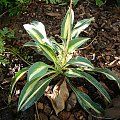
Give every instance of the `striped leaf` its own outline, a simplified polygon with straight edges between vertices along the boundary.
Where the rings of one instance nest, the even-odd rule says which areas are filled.
[[[34,47],[38,47],[38,45],[34,42],[27,42],[23,45],[25,46]]]
[[[77,57],[70,59],[67,64],[70,64],[81,67],[87,67],[94,68],[92,63],[87,59],[83,57],[77,56]]]
[[[13,92],[14,87],[18,80],[28,71],[29,67],[26,67],[22,69],[16,73],[14,78],[12,80],[10,87],[10,94],[14,93]]]
[[[61,27],[61,37],[66,40],[68,36],[68,32],[71,27],[72,29],[72,25],[74,20],[74,14],[73,9],[69,9],[66,14],[63,20]],[[71,14],[70,11],[70,10],[71,10]]]
[[[81,91],[75,87],[73,85],[68,79],[67,81],[68,83],[75,94],[77,98],[79,103],[83,108],[83,109],[87,111],[87,112],[91,110],[90,109],[94,110],[95,112],[99,114],[103,112],[104,111],[102,107],[98,104],[92,101],[90,97],[86,94]]]
[[[113,80],[117,82],[119,89],[120,87],[120,79],[116,76],[118,75],[116,75],[110,70],[106,68],[102,69],[103,68],[94,68],[93,71],[101,73],[105,75],[108,79]]]
[[[84,78],[97,88],[104,97],[105,97],[108,102],[112,101],[111,100],[109,95],[102,85],[92,76],[89,74],[85,72],[81,72],[73,68],[74,69],[68,69],[70,70],[66,71],[65,75],[68,77],[78,77],[82,78],[80,77]]]
[[[81,32],[89,26],[92,21],[94,21],[94,18],[89,18],[91,19],[84,19],[76,23],[76,24],[73,29],[72,34],[72,38],[78,37]]]
[[[31,81],[28,81],[24,87],[20,95],[19,100],[18,107],[18,111],[22,110],[23,111],[30,107],[31,106],[40,99],[40,98],[44,93],[44,92],[49,84],[51,80],[52,79],[57,75],[54,75],[50,77],[43,80],[38,81],[39,78],[37,78]]]
[[[47,38],[44,25],[40,22],[36,21],[34,21],[30,24],[25,24],[23,25],[24,27],[28,33],[33,39],[36,43],[42,43],[46,42],[46,43],[50,44],[50,42]]]
[[[56,58],[57,58],[55,53],[51,48],[50,46],[41,44],[39,45],[42,50],[44,54],[47,58],[55,63],[56,63]]]
[[[90,38],[80,37],[82,38],[75,38],[70,41],[68,47],[68,51],[69,53],[73,52],[78,48],[87,42]]]
[[[29,68],[27,76],[27,80],[30,81],[42,76],[45,75],[48,70],[48,65],[42,62],[37,62],[35,63]]]

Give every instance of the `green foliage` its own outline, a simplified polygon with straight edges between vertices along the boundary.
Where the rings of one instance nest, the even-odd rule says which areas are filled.
[[[33,42],[29,42],[24,45],[27,46],[31,46],[33,47],[43,55],[47,57],[53,64],[51,65],[39,61],[26,68],[24,68],[17,73],[11,84],[10,91],[10,95],[12,95],[16,82],[26,73],[27,75],[27,82],[22,91],[21,92],[18,105],[18,111],[23,110],[25,110],[35,103],[44,93],[47,87],[53,78],[54,78],[59,75],[63,76],[64,80],[66,80],[68,84],[76,95],[79,103],[86,111],[90,112],[91,109],[98,113],[98,114],[104,111],[99,104],[96,103],[92,101],[92,100],[87,94],[75,87],[71,78],[82,78],[86,80],[91,84],[96,87],[97,90],[103,95],[105,99],[109,102],[111,101],[110,97],[108,93],[105,89],[90,73],[93,72],[99,72],[105,74],[108,79],[113,80],[117,82],[120,89],[120,81],[116,75],[109,70],[108,69],[96,68],[93,65],[89,60],[83,57],[79,56],[72,56],[72,53],[80,47],[90,39],[85,37],[80,37],[80,32],[87,28],[94,19],[95,18],[85,19],[78,22],[74,25],[73,23],[74,19],[74,13],[70,4],[70,7],[66,14],[66,15],[63,20],[61,27],[61,35],[58,37],[61,39],[61,43],[57,43],[57,41],[53,39],[47,38],[44,25],[41,22],[35,21],[30,24],[25,24],[24,27],[28,33],[33,39]],[[9,101],[11,100],[10,98]]]
[[[100,6],[104,4],[105,3],[101,0],[96,0],[96,5],[100,7]]]
[[[64,0],[44,0],[42,1],[46,1],[47,5],[49,3],[53,4],[66,3],[68,1]],[[76,5],[77,4],[79,0],[73,0],[73,4]],[[71,0],[69,0],[69,1],[70,1]]]
[[[117,4],[120,8],[120,0],[117,0]]]
[[[14,35],[14,30],[10,30],[6,27],[1,30],[0,31],[0,64],[7,64],[8,62],[9,61],[5,58],[4,54],[6,47],[5,48],[5,43],[9,41],[14,38],[15,38]]]
[[[15,35],[14,30],[11,30],[6,27],[5,27],[1,30],[0,31],[0,37],[5,40],[9,41],[10,39],[15,38],[14,35],[14,33]]]
[[[1,15],[3,11],[4,13],[4,8],[6,10],[7,9],[9,13],[10,16],[16,15],[20,13],[24,8],[24,6],[25,6],[31,2],[31,0],[10,0],[12,1],[8,0],[1,0],[0,3],[0,7],[1,11],[2,11],[1,13],[0,11]]]

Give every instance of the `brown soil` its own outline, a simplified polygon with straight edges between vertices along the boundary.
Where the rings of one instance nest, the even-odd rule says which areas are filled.
[[[120,77],[120,9],[113,4],[106,4],[99,8],[93,3],[88,2],[88,0],[84,1],[84,0],[80,2],[73,8],[75,13],[75,21],[81,20],[81,19],[93,17],[95,18],[95,22],[81,34],[81,36],[86,36],[90,37],[92,42],[88,43],[81,49],[75,54],[78,54],[87,57],[96,67],[100,67],[104,68],[105,67],[110,68],[114,72]],[[63,6],[47,4],[39,2],[34,2],[29,5],[25,11],[17,16],[10,17],[6,14],[0,18],[0,28],[7,27],[11,29],[15,29],[16,33],[15,36],[16,40],[8,42],[5,46],[12,46],[19,49],[21,53],[22,57],[29,56],[29,61],[34,62],[39,60],[46,61],[46,59],[37,54],[29,48],[23,48],[23,44],[31,39],[23,28],[23,24],[28,23],[34,20],[40,21],[40,22],[44,23],[47,32],[47,36],[52,36],[56,38],[56,35],[60,34],[60,28],[61,22],[67,10],[69,5]],[[17,103],[19,94],[15,93],[11,104],[9,106],[7,100],[9,89],[9,87],[12,77],[18,69],[22,66],[26,66],[28,65],[19,59],[11,55],[9,57],[11,63],[5,66],[0,66],[0,78],[1,76],[0,83],[0,120],[37,120],[35,106],[33,106],[27,110],[23,112],[17,113]],[[38,109],[40,120],[65,120],[67,119],[72,120],[76,120],[99,119],[89,116],[78,104],[71,110],[67,112],[66,108],[56,116],[50,102],[47,98],[43,96],[40,100]],[[120,93],[116,84],[112,81],[107,80],[102,76],[98,75],[97,77],[104,85],[108,90],[112,98],[117,97]],[[96,97],[94,87],[83,81],[80,86],[82,86],[83,82],[89,94],[94,100],[98,100],[101,105],[102,103]],[[23,88],[25,82],[21,80],[16,87],[16,91]],[[103,107],[109,107],[108,105]],[[117,115],[118,119],[120,119]]]

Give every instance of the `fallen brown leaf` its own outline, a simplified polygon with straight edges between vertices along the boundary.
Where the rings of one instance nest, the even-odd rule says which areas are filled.
[[[66,84],[66,80],[62,80],[58,82],[53,89],[53,90],[52,94],[46,94],[46,95],[50,100],[54,109],[56,113],[57,114],[65,108],[65,103],[69,96],[69,92]]]
[[[105,112],[105,118],[118,119],[120,118],[120,108],[114,107],[112,108],[106,109]]]

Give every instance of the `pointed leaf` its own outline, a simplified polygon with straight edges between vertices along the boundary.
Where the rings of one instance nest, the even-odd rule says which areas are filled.
[[[72,39],[69,43],[68,47],[68,51],[69,53],[73,52],[78,48],[88,41],[90,38],[80,37],[82,38],[78,38]]]
[[[39,46],[34,42],[28,42],[24,44],[24,46],[37,47]]]
[[[108,102],[112,101],[111,100],[110,97],[108,93],[104,88],[94,77],[89,74],[85,72],[81,72],[76,69],[72,68],[74,69],[68,69],[70,70],[66,71],[65,75],[68,77],[73,77],[71,76],[76,77],[74,76],[78,77],[82,78],[80,77],[84,78],[97,88],[104,97],[105,97]]]
[[[18,80],[28,71],[29,67],[26,67],[22,69],[16,73],[14,78],[12,80],[10,87],[10,94],[12,94],[14,87]]]
[[[102,107],[98,104],[92,101],[90,97],[86,94],[81,91],[72,85],[72,84],[68,79],[67,81],[73,91],[76,95],[79,103],[83,108],[85,110],[86,110],[88,113],[89,109],[93,109],[94,111],[98,113],[102,113],[104,111]]]
[[[70,59],[67,64],[70,64],[81,67],[87,67],[94,68],[92,63],[87,59],[83,57],[77,56],[77,57]]]
[[[27,80],[30,81],[42,76],[45,75],[48,70],[48,65],[42,62],[37,62],[35,63],[30,67],[28,71]]]
[[[36,102],[38,101],[40,97],[44,94],[44,92],[49,84],[51,80],[52,79],[57,75],[52,75],[52,76],[47,78],[43,80],[38,81],[39,78],[34,79],[36,80],[29,81],[27,82],[22,91],[20,95],[18,107],[18,111],[23,110],[23,111],[30,107],[31,106]]]
[[[67,39],[69,27],[72,28],[72,26],[74,19],[74,14],[73,9],[69,9],[66,14],[63,20],[61,27],[61,36],[63,39]],[[71,10],[71,14],[70,11],[70,10]]]
[[[51,48],[50,46],[41,44],[39,45],[41,49],[42,49],[44,54],[48,59],[54,61],[52,62],[56,63],[56,58],[57,58],[55,53]]]
[[[91,19],[84,19],[78,22],[77,23],[74,27],[72,33],[72,38],[78,37],[81,32],[90,25],[93,20],[94,22],[94,18],[89,18]]]
[[[116,76],[118,75],[116,75],[110,70],[106,68],[102,69],[103,68],[94,68],[93,71],[102,73],[102,74],[106,75],[107,78],[111,80],[113,80],[117,82],[119,89],[120,87],[120,79]]]
[[[25,24],[23,25],[24,27],[28,33],[33,39],[36,43],[42,43],[46,42],[46,43],[50,44],[50,42],[47,38],[44,25],[40,22],[36,21],[34,21],[30,24]]]

